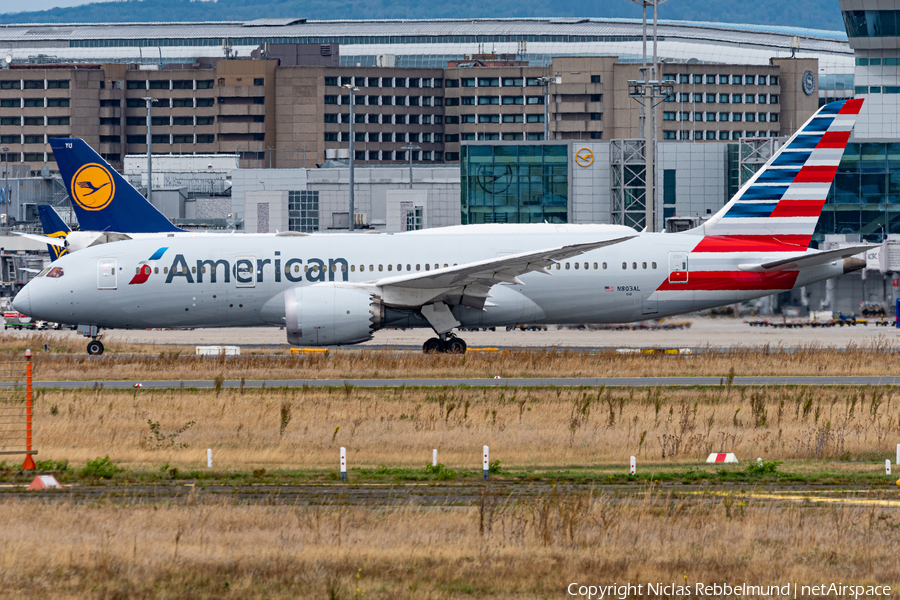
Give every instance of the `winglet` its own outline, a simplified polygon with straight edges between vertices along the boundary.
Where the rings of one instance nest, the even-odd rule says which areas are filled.
[[[37,207],[46,243],[52,260],[55,260],[68,253],[64,241],[71,230],[62,220],[53,208],[48,205],[38,205]]]

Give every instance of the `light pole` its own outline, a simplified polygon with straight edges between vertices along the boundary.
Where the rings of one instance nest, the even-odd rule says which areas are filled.
[[[144,97],[143,100],[145,100],[147,109],[147,172],[148,178],[147,197],[147,201],[152,204],[152,135],[151,131],[152,123],[152,102],[158,102],[157,99],[150,97]]]
[[[643,46],[641,74],[642,72],[642,81],[628,81],[629,96],[638,100],[641,105],[642,117],[639,117],[645,139],[645,226],[647,231],[651,232],[655,231],[655,210],[656,140],[657,136],[656,109],[661,100],[674,94],[674,86],[669,82],[660,83],[658,75],[657,32],[657,14],[658,6],[668,0],[630,0],[641,5],[643,14]],[[647,66],[647,7],[653,8],[653,49],[651,65]]]
[[[412,150],[419,150],[422,148],[419,146],[411,143],[407,145],[400,148],[408,151],[409,155],[409,188],[412,189],[413,185],[412,157]]]
[[[560,78],[555,76],[543,76],[535,79],[544,85],[544,141],[548,141],[549,137],[549,83],[560,83]]]
[[[354,231],[354,223],[355,219],[354,210],[354,113],[354,92],[360,90],[352,84],[345,84],[341,86],[348,89],[350,93],[349,128],[349,225],[349,231]]]
[[[0,150],[4,151],[5,167],[5,177],[4,198],[6,205],[6,226],[9,227],[9,221],[8,214],[9,216],[10,192],[8,183],[9,161],[9,147],[3,146]]]

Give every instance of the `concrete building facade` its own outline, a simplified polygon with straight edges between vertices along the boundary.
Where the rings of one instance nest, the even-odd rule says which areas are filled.
[[[617,57],[558,57],[547,67],[530,66],[520,61],[483,57],[451,68],[431,69],[368,67],[278,66],[276,60],[217,60],[150,70],[127,64],[18,66],[0,71],[0,148],[0,161],[27,164],[32,172],[55,167],[48,143],[54,137],[81,137],[119,170],[125,155],[147,153],[147,97],[154,97],[151,122],[154,154],[238,154],[244,167],[302,168],[324,163],[327,151],[349,148],[351,85],[354,102],[354,160],[366,164],[398,164],[410,160],[429,164],[458,163],[461,143],[472,141],[536,141],[544,139],[545,118],[550,141],[638,138],[638,104],[628,96],[628,81],[639,77],[637,64],[618,62]],[[774,59],[770,65],[723,65],[665,64],[661,75],[674,82],[675,95],[659,109],[658,139],[704,141],[785,135],[817,108],[816,88],[802,90],[801,79],[817,71],[816,59]],[[541,77],[552,77],[546,93]]]

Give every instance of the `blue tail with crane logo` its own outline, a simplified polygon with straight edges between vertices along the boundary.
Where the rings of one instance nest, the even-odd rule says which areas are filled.
[[[52,207],[48,205],[37,205],[38,210],[43,232],[45,236],[64,240],[70,232],[70,228],[66,225]],[[48,248],[51,260],[55,260],[68,253],[66,248],[48,244]]]
[[[82,230],[128,233],[154,233],[183,231],[176,227],[154,206],[81,139],[58,138],[49,141],[79,223]]]

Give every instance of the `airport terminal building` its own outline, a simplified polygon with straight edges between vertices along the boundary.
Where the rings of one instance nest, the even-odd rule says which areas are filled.
[[[139,185],[148,185],[134,166],[147,151],[147,97],[155,97],[151,116],[156,198],[167,198],[165,212],[185,225],[235,226],[250,231],[326,231],[345,227],[350,217],[348,163],[352,128],[357,224],[392,232],[460,223],[611,222],[643,227],[643,209],[632,201],[641,195],[638,103],[629,96],[628,81],[640,78],[641,23],[627,20],[578,19],[310,22],[299,19],[265,19],[244,23],[0,26],[0,53],[8,52],[14,60],[0,72],[0,167],[21,181],[11,192],[15,219],[29,220],[29,202],[41,202],[25,189],[50,189],[57,205],[66,199],[53,184],[55,167],[47,143],[53,137],[81,136],[118,169],[132,162],[130,177]],[[848,34],[791,28],[662,21],[659,30],[660,77],[675,90],[657,110],[656,228],[695,224],[720,208],[786,136],[826,102],[856,95],[867,99],[813,240],[821,246],[836,239],[887,242],[900,231],[900,154],[898,120],[897,10],[870,10],[858,0],[841,1]],[[219,158],[238,167],[222,174],[229,184],[208,192],[186,181],[192,174],[165,171],[163,156],[186,154]]]

